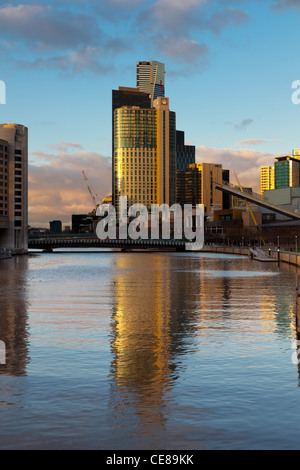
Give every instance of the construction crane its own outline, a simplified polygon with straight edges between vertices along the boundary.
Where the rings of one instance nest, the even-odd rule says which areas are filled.
[[[88,181],[88,179],[83,169],[82,172],[82,173],[87,186],[89,192],[91,196],[94,206],[94,207],[96,210],[99,204],[100,204],[99,199],[99,197],[91,187]]]

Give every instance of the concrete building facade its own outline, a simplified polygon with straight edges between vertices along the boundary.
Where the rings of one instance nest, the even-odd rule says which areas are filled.
[[[0,213],[0,248],[5,248],[17,254],[27,253],[28,247],[28,130],[25,126],[16,124],[2,124],[0,127],[0,163],[0,194]]]

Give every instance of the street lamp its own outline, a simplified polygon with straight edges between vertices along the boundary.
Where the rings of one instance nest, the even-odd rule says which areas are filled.
[[[277,240],[278,250],[280,246],[279,241],[279,236],[277,236]]]
[[[296,252],[296,254],[298,250],[297,249],[297,234],[295,237],[295,242]]]

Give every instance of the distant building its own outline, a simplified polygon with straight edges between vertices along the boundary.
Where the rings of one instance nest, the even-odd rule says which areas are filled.
[[[275,189],[275,169],[274,165],[272,166],[261,166],[261,195],[263,196],[265,191]]]
[[[50,233],[55,234],[61,234],[62,232],[62,222],[59,220],[53,220],[55,221],[50,221]]]
[[[99,217],[95,215],[91,214],[74,214],[76,215],[72,215],[72,233],[74,234],[87,233],[95,234],[96,232],[96,227],[99,220]]]
[[[297,149],[293,149],[293,154],[292,152],[293,157],[297,157],[300,158],[300,150],[299,148]]]
[[[300,160],[296,158],[286,156],[277,158],[277,163],[276,161],[274,165],[275,169],[275,189],[287,188],[288,187],[300,187]]]
[[[265,191],[266,191],[291,187],[300,187],[300,149],[293,149],[293,157],[287,156],[277,157],[275,162],[273,166],[261,166],[261,193],[263,196]]]
[[[0,248],[6,248],[17,254],[27,253],[28,248],[28,130],[25,126],[16,124],[2,124],[0,127]]]
[[[151,103],[153,103],[156,98],[165,96],[165,64],[155,61],[139,61],[136,65],[136,83],[137,87],[140,91],[151,95]]]
[[[223,200],[222,192],[216,189],[216,183],[222,183],[223,177],[223,172],[222,165],[218,164],[204,163],[190,164],[189,167],[183,170],[177,172],[177,179],[176,198],[177,202],[183,206],[185,204],[191,204],[193,205],[204,204],[206,213],[215,208],[221,209]]]
[[[196,152],[195,150],[195,146],[189,145],[185,145],[184,136],[184,132],[182,131],[178,131],[177,129],[176,134],[176,170],[178,171],[186,169],[190,164],[195,164],[195,156]]]

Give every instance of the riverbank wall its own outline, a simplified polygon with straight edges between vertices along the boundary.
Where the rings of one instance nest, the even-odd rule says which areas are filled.
[[[272,251],[265,250],[267,255],[271,254],[269,255],[274,259],[278,260],[281,262],[287,263],[295,266],[300,267],[300,253],[296,253],[283,251],[278,252],[277,250],[270,250]],[[219,246],[205,245],[201,251],[208,252],[224,254],[233,254],[238,255],[249,256],[250,252],[248,247],[225,247]]]

